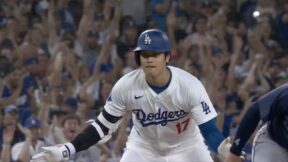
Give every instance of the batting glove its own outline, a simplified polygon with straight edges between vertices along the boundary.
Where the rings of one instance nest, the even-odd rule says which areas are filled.
[[[226,158],[230,152],[230,147],[232,146],[230,142],[231,142],[231,141],[230,137],[228,137],[222,141],[220,145],[219,145],[217,150],[219,154],[221,157],[221,158],[226,159]]]
[[[70,143],[64,143],[66,144],[61,144],[53,146],[47,147],[42,147],[42,148],[44,151],[33,156],[31,162],[56,162],[65,161],[69,160],[70,155],[75,153],[75,149],[73,145]]]
[[[221,159],[226,159],[228,156],[230,152],[230,149],[232,145],[231,144],[231,139],[232,138],[228,137],[222,141],[217,150],[219,154]],[[240,156],[241,159],[244,160],[246,155],[246,154],[243,150]]]

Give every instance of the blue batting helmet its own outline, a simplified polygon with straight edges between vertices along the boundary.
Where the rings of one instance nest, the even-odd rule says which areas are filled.
[[[134,49],[136,62],[139,66],[140,64],[140,55],[141,51],[147,51],[161,53],[170,53],[171,50],[169,41],[167,35],[163,32],[157,29],[151,29],[143,31],[138,38],[137,45],[136,49],[135,50]]]

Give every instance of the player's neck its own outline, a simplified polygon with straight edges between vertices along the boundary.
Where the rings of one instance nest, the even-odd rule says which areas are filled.
[[[148,83],[148,84],[153,86],[160,87],[164,86],[169,82],[170,76],[171,75],[168,68],[166,68],[164,72],[159,74],[160,75],[154,76],[146,76],[146,80]]]

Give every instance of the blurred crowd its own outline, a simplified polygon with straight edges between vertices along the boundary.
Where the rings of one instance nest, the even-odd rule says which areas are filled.
[[[62,143],[73,139],[101,110],[115,82],[122,76],[138,67],[135,62],[133,50],[136,46],[137,37],[140,32],[149,28],[157,28],[167,32],[172,46],[170,65],[182,68],[199,78],[206,88],[211,100],[218,112],[217,125],[225,137],[234,135],[237,126],[250,104],[260,96],[288,81],[288,1],[284,0],[0,0],[0,138],[1,162],[29,162],[31,157],[41,151],[41,147]],[[72,157],[69,162],[117,162],[121,156],[127,136],[132,125],[130,118],[131,114],[127,114],[122,124],[111,140],[106,144],[95,146]],[[250,160],[252,138],[245,148],[247,153],[246,162]]]

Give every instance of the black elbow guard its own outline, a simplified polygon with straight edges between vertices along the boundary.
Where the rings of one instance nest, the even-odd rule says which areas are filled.
[[[88,149],[91,146],[98,143],[101,139],[99,134],[95,128],[91,125],[89,125],[84,131],[77,135],[75,139],[70,142],[74,145],[76,152],[80,152],[80,151]]]

